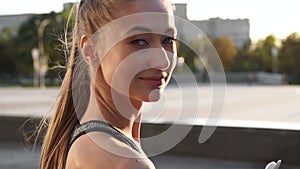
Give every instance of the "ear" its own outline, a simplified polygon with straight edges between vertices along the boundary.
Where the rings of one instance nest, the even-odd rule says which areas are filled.
[[[93,44],[90,39],[87,35],[83,35],[81,38],[80,43],[80,48],[83,55],[83,57],[88,64],[91,65],[95,64],[95,63],[97,60],[97,56],[95,54]]]

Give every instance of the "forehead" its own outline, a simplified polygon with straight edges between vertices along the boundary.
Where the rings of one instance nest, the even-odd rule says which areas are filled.
[[[122,24],[123,25],[118,27],[121,34],[140,33],[153,33],[158,34],[175,33],[176,31],[175,24],[175,20],[173,15],[170,15],[166,13],[150,12],[146,12],[144,13],[140,13],[134,14],[124,17],[122,21],[118,23]]]
[[[107,50],[114,46],[123,40],[129,37],[136,35],[148,33],[164,35],[169,36],[176,37],[176,33],[175,20],[174,15],[169,15],[168,13],[154,12],[145,12],[141,13],[136,13],[121,17],[107,24],[96,32],[91,39],[95,40],[96,44],[101,46],[102,45],[107,46],[102,50]],[[103,48],[96,46],[99,50]],[[105,44],[102,43],[105,42]]]
[[[105,30],[102,32],[106,38],[105,39],[109,41],[113,41],[115,43],[116,41],[120,41],[132,36],[140,34],[148,33],[157,34],[176,37],[176,33],[175,20],[174,15],[168,15],[167,13],[151,12],[145,12],[143,13],[137,13],[125,16],[114,21],[105,26]]]
[[[149,33],[164,34],[168,33],[168,35],[171,33],[175,34],[176,33],[174,13],[173,7],[171,2],[167,0],[118,0],[116,6],[113,13],[118,16],[114,16],[116,19],[111,22],[110,24],[106,25],[106,29],[108,29],[110,33],[109,34],[126,36],[128,32],[133,33]],[[136,29],[143,27],[145,29]]]

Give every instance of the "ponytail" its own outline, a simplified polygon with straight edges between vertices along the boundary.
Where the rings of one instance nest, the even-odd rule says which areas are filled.
[[[90,35],[90,36],[105,24],[112,20],[109,9],[113,6],[113,0],[81,0],[78,7],[75,21],[74,22],[74,26],[72,38],[71,51],[69,52],[68,38],[66,33],[65,39],[66,51],[69,56],[67,69],[59,94],[59,96],[56,102],[56,108],[48,126],[48,119],[46,116],[41,123],[39,133],[41,133],[43,127],[48,127],[43,142],[40,164],[40,169],[63,169],[66,162],[69,146],[69,141],[74,128],[79,124],[88,104],[90,95],[90,74],[88,65],[80,55],[79,48],[80,39],[83,34]],[[74,5],[70,14],[67,24],[67,29],[76,5]]]
[[[72,48],[70,54],[69,65],[66,72],[63,82],[61,86],[58,98],[56,104],[56,109],[54,113],[51,118],[46,134],[44,138],[41,156],[40,165],[40,169],[62,169],[64,166],[67,154],[69,138],[75,126],[79,124],[79,120],[75,111],[75,107],[73,102],[72,89],[72,80],[76,61],[78,53],[78,48],[76,43],[77,35],[77,29],[74,29],[73,36],[73,41]],[[47,117],[43,120],[41,126],[47,126]],[[67,50],[69,45],[66,42]],[[76,28],[77,21],[74,26]],[[69,20],[71,16],[70,13]]]

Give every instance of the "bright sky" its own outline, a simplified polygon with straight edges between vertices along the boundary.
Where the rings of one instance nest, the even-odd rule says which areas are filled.
[[[264,38],[272,33],[278,38],[284,38],[294,32],[300,32],[300,19],[299,14],[300,0],[204,0],[170,0],[175,3],[187,3],[188,13],[188,18],[191,20],[202,20],[217,17],[224,19],[236,19],[240,18],[243,19],[248,18],[250,21],[250,35],[251,39],[256,40],[260,38]],[[10,0],[0,4],[0,15],[20,14],[27,13],[47,13],[51,11],[55,11],[58,12],[62,10],[62,4],[65,2],[76,2],[77,0]]]

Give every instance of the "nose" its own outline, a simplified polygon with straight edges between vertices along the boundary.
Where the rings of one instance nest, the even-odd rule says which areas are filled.
[[[151,59],[149,63],[151,68],[153,68],[161,70],[168,70],[166,69],[170,68],[172,60],[171,52],[169,52],[163,48],[161,45],[160,47],[152,48],[151,49]]]

